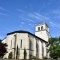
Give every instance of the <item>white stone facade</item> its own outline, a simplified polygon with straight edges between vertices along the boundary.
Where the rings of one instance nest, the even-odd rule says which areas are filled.
[[[19,57],[18,58],[20,59],[24,59],[24,49],[26,49],[27,56],[26,54],[26,59],[30,59],[31,57],[31,55],[41,59],[43,59],[43,57],[47,57],[47,48],[46,50],[47,46],[46,48],[47,41],[40,38],[39,37],[41,36],[35,36],[38,35],[39,35],[40,31],[39,33],[36,33],[36,35],[33,34],[29,32],[25,31],[13,31],[15,32],[8,33],[7,36],[3,41],[5,44],[6,42],[8,46],[7,48],[8,54],[7,52],[5,56],[4,57],[4,58],[8,58],[10,52],[14,53],[12,54],[14,55],[11,57],[16,59],[16,55],[17,47],[18,45]],[[37,26],[36,29],[37,31]],[[44,32],[44,34],[45,34],[45,33]],[[47,37],[48,37],[48,36],[47,35]],[[44,38],[45,38],[45,37],[44,36]]]

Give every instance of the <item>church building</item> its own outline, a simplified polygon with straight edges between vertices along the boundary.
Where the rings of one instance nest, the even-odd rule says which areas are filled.
[[[47,48],[46,45],[47,44],[50,36],[50,34],[49,34],[49,28],[46,23],[39,24],[35,25],[35,34],[33,34],[27,31],[19,30],[19,31],[13,31],[13,32],[7,33],[7,35],[5,39],[3,39],[3,43],[6,43],[8,46],[7,46],[7,50],[8,52],[6,53],[6,55],[4,56],[4,58],[8,58],[9,54],[12,52],[12,58],[16,59],[16,58],[18,58],[18,59],[24,59],[24,52],[26,53],[25,55],[26,55],[26,59],[30,59],[31,58],[31,56],[37,57],[36,58],[43,59],[44,57],[47,57],[48,58]],[[18,49],[18,55],[17,55],[17,49]],[[25,50],[25,51],[24,50]],[[17,57],[18,56],[18,57]]]

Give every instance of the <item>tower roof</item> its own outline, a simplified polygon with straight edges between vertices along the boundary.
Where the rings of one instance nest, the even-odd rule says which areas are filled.
[[[35,24],[36,26],[40,25],[38,26],[43,25],[45,24],[48,28],[48,26],[46,22],[45,22],[44,22],[40,24]]]

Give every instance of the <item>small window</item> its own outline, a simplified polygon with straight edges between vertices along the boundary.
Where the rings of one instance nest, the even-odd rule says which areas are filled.
[[[42,55],[44,58],[44,52],[43,41],[42,44]]]
[[[11,42],[11,47],[9,48],[12,48],[12,39]]]
[[[32,41],[30,39],[29,43],[29,47],[31,51],[32,49]]]
[[[36,50],[38,53],[38,43],[36,43]]]
[[[21,49],[22,47],[22,39],[21,41]]]
[[[43,30],[43,26],[41,26],[41,30]]]
[[[38,31],[40,31],[40,27],[38,27]]]
[[[36,55],[37,59],[39,56],[39,46],[37,40],[36,42],[36,53],[37,51]]]

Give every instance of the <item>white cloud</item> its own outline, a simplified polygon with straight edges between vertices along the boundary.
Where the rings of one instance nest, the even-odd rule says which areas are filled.
[[[34,20],[29,18],[29,17],[20,16],[19,18],[24,21],[34,23],[36,22]]]
[[[24,13],[24,11],[20,9],[17,9],[17,11]]]
[[[0,10],[7,11],[6,9],[0,6]]]
[[[43,15],[36,12],[32,13],[26,13],[28,14],[24,13],[23,14],[19,16],[20,20],[24,22],[21,22],[21,24],[25,24],[25,22],[31,23],[35,24],[38,20],[38,22],[42,21],[46,21],[47,20],[48,22],[49,18]],[[30,23],[29,26],[33,27]]]
[[[20,25],[18,26],[22,27],[22,25]]]
[[[7,14],[1,13],[0,14],[0,15],[4,15],[7,16]]]
[[[50,21],[50,25],[53,27],[60,28],[60,24],[56,23]]]
[[[0,7],[1,10],[6,10],[2,7]]]
[[[56,26],[56,24],[50,21],[50,25],[54,27]]]
[[[49,18],[43,15],[36,12],[35,11],[35,15],[42,18],[43,20],[43,18],[48,20]]]
[[[34,23],[35,21],[31,19],[27,18],[25,19],[27,20]]]
[[[25,24],[22,20],[21,24]]]
[[[60,10],[53,10],[52,13],[59,15],[60,15]]]
[[[42,20],[40,21],[44,20],[42,21],[47,20],[49,20],[49,18],[43,15],[36,12],[28,14],[30,17],[35,18],[37,19],[35,20]]]
[[[30,13],[29,16],[33,18],[40,19],[40,18],[33,13]]]
[[[53,10],[52,13],[56,16],[53,18],[60,18],[60,10],[56,9],[57,10]]]
[[[31,27],[35,27],[31,24],[27,24],[30,25]]]
[[[0,36],[0,39],[3,39],[4,37],[5,36]]]

